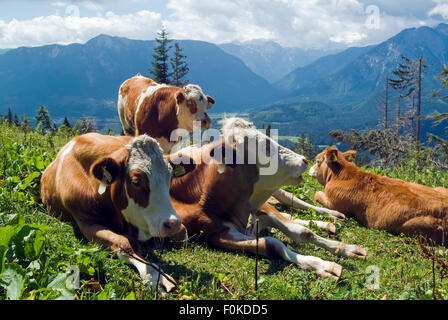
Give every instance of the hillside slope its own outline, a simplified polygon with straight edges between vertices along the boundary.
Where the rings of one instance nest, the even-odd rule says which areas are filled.
[[[65,115],[75,117],[88,116],[111,117],[116,115],[116,99],[119,86],[126,79],[138,73],[149,75],[149,68],[156,41],[144,41],[101,35],[84,44],[52,45],[30,48],[23,47],[9,51],[0,56],[0,113],[5,113],[9,106],[14,112],[32,115],[40,105],[46,105],[54,116],[61,117]],[[190,67],[188,78],[190,82],[200,85],[206,93],[214,97],[216,101],[213,112],[242,110],[280,98],[276,90],[265,80],[254,73],[239,59],[226,53],[214,44],[198,41],[179,41]]]

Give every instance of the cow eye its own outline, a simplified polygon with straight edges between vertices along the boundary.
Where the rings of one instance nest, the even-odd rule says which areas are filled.
[[[201,102],[203,99],[203,97],[201,95],[199,99]]]
[[[139,177],[132,177],[131,181],[132,185],[137,186],[139,186],[140,182],[141,181],[137,178]]]

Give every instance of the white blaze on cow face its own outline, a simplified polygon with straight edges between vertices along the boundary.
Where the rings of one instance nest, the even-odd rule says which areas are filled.
[[[274,136],[269,137],[260,131],[251,123],[245,120],[238,118],[231,118],[223,120],[222,135],[227,139],[233,139],[236,141],[238,154],[240,155],[240,150],[242,144],[247,149],[248,164],[252,163],[251,158],[255,160],[260,172],[258,181],[254,184],[254,191],[250,200],[252,208],[259,208],[269,197],[272,193],[282,186],[290,184],[299,184],[302,180],[301,176],[305,171],[308,163],[305,157],[294,152],[280,145],[275,141]],[[242,143],[246,136],[248,142]],[[251,147],[251,141],[256,141],[254,142]],[[253,145],[257,145],[256,149]],[[262,154],[265,150],[265,155]]]
[[[214,101],[211,97],[204,95],[201,88],[197,85],[189,84],[183,88],[185,94],[184,99],[177,98],[178,102],[178,112],[179,128],[183,128],[190,132],[194,131],[193,130],[193,125],[194,121],[200,121],[202,129],[209,129],[211,121],[209,117],[205,111],[210,108]]]
[[[171,203],[169,192],[172,172],[172,168],[163,156],[162,151],[156,140],[145,135],[134,138],[127,147],[130,155],[125,177],[124,188],[128,202],[127,208],[122,211],[123,215],[127,221],[139,229],[139,240],[144,241],[152,237],[165,237],[174,234],[180,230],[181,224],[181,218],[176,213]]]

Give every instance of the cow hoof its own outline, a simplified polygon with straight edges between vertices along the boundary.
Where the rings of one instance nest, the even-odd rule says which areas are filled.
[[[143,279],[143,283],[150,286],[152,291],[158,290],[158,286],[159,287],[165,292],[169,292],[173,291],[176,287],[177,286],[176,282],[171,276],[167,275],[160,275],[160,277],[158,282],[157,284],[158,274],[154,272],[152,277],[148,277]]]
[[[365,259],[367,254],[366,250],[363,248],[356,245],[346,245],[344,249],[344,250],[341,251],[341,254],[346,257],[350,258]]]
[[[323,269],[319,270],[317,273],[320,277],[325,278],[331,278],[335,280],[336,281],[338,281],[341,275],[342,271],[342,266],[336,263],[332,262],[327,262]]]
[[[340,219],[344,219],[346,218],[345,215],[337,211],[333,210],[329,210],[328,213],[330,215],[333,217]]]
[[[161,287],[163,288],[165,292],[170,292],[174,290],[177,286],[175,281],[172,277],[168,276],[169,277],[171,281],[170,281],[166,278],[165,277],[161,277],[160,282]]]
[[[328,223],[325,229],[328,233],[333,234],[337,233],[336,232],[336,226],[332,223]]]

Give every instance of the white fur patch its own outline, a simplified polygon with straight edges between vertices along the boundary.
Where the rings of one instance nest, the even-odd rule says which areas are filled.
[[[56,173],[56,190],[59,195],[59,193],[60,187],[59,189],[60,183],[61,171],[63,167],[63,163],[65,158],[72,150],[76,143],[74,140],[71,140],[67,145],[62,148],[60,152],[60,156],[58,165]]]
[[[135,116],[135,118],[136,120],[141,106],[144,100],[152,95],[159,89],[168,86],[165,84],[158,84],[154,86],[149,86],[144,93],[141,94],[139,100],[136,111]]]
[[[156,140],[146,135],[142,135],[133,139],[131,143],[126,146],[130,152],[130,156],[128,164],[127,173],[132,170],[138,169],[146,173],[149,183],[150,192],[148,196],[149,203],[148,207],[144,208],[140,207],[128,194],[125,185],[125,190],[128,201],[128,207],[122,211],[123,215],[127,221],[139,229],[139,240],[145,241],[152,237],[162,236],[163,223],[168,220],[176,220],[180,219],[172,206],[169,191],[172,173],[172,168],[163,156],[162,151]]]

